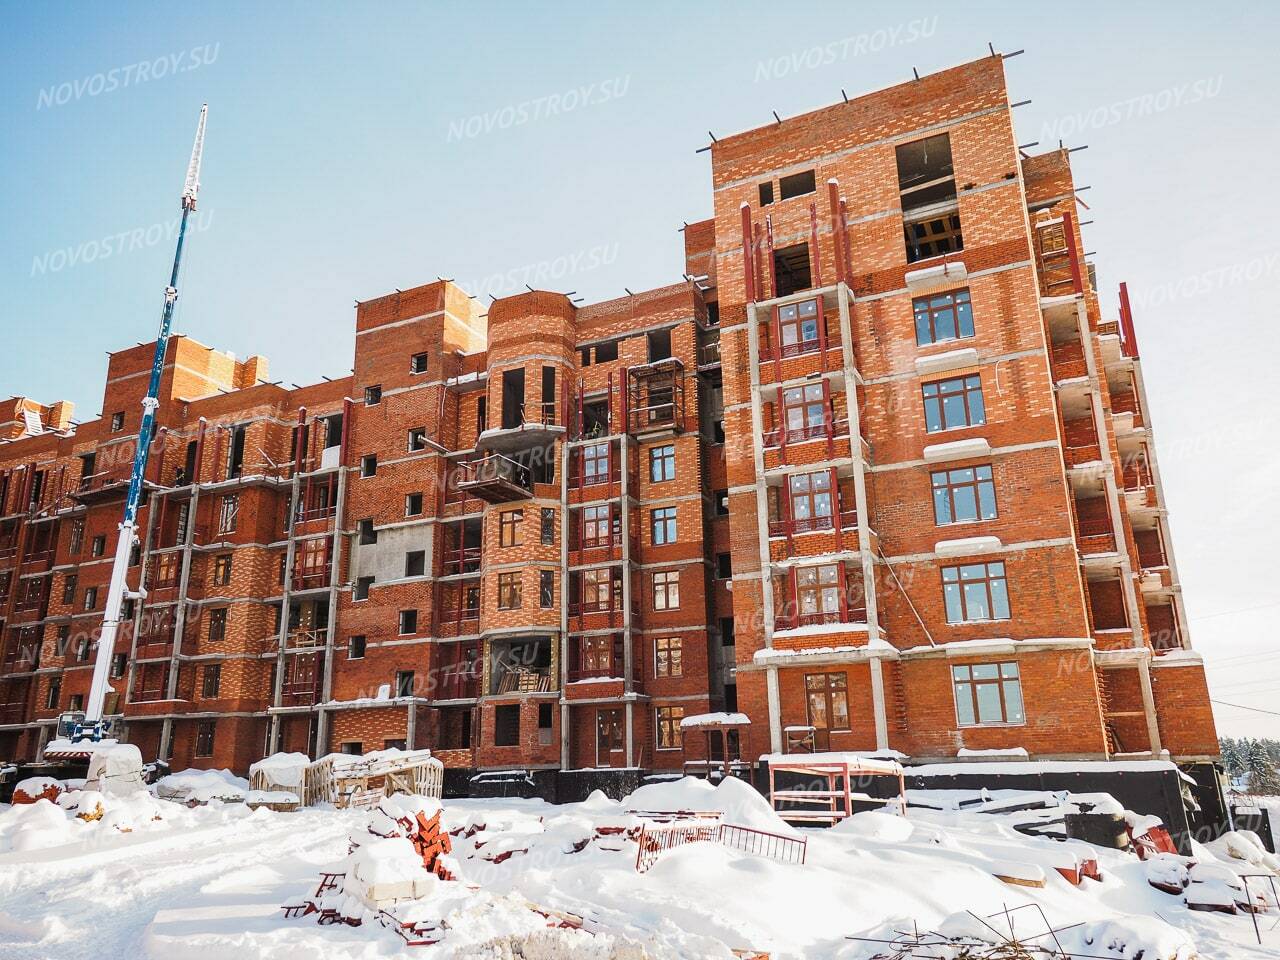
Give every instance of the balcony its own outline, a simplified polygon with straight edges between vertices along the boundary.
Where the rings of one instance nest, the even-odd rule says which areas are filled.
[[[812,423],[799,427],[790,427],[767,431],[762,435],[765,448],[773,449],[813,440],[826,440],[847,439],[849,423],[846,417],[834,420],[828,419],[820,423]]]
[[[1071,446],[1067,446],[1063,452],[1067,467],[1080,467],[1088,464],[1101,462],[1101,452],[1099,443],[1095,442]]]
[[[452,650],[453,658],[437,666],[433,672],[434,686],[430,693],[431,698],[435,700],[453,700],[474,699],[479,696],[481,673],[478,644],[467,644],[460,650]]]
[[[1103,516],[1099,518],[1080,518],[1077,523],[1077,540],[1079,552],[1084,556],[1107,554],[1116,552],[1116,540],[1109,520]]]
[[[494,695],[550,692],[558,688],[552,669],[552,640],[549,636],[490,641],[490,694]]]
[[[16,589],[17,593],[13,608],[14,613],[23,613],[41,612],[46,608],[49,595],[50,581],[49,576],[37,576],[22,580]]]
[[[838,519],[840,530],[856,530],[858,525],[856,508],[849,510],[841,510],[833,515],[818,516],[798,519],[769,519],[769,537],[774,538],[782,538],[822,531],[835,531]]]
[[[281,687],[280,706],[287,707],[308,706],[317,703],[322,695],[321,688],[324,669],[324,655],[315,653],[305,653],[289,657],[286,662],[284,679]]]
[[[567,432],[557,421],[555,400],[538,403],[523,403],[511,410],[503,410],[502,426],[483,430],[477,441],[477,447],[493,451],[513,453],[551,444]]]
[[[310,482],[305,486],[295,511],[295,523],[304,523],[331,518],[336,515],[336,481],[327,478],[318,482]]]
[[[157,591],[175,588],[179,585],[181,569],[181,555],[177,552],[158,555],[152,559],[148,567],[147,583],[150,590]]]
[[[1118,418],[1131,417],[1132,427],[1143,427],[1143,420],[1136,395],[1131,391],[1118,393],[1112,393],[1110,397],[1112,414]]]
[[[1154,478],[1147,460],[1143,459],[1129,460],[1125,463],[1123,470],[1124,489],[1128,492],[1144,491],[1145,489],[1154,485]]]
[[[827,563],[818,565],[792,568],[783,577],[774,579],[775,603],[774,631],[814,627],[868,624],[861,577],[850,578],[845,563]]]
[[[491,503],[511,502],[531,498],[532,490],[529,469],[514,460],[499,454],[492,454],[464,464],[459,464],[455,487],[467,495],[472,495]]]
[[[1054,383],[1060,383],[1071,380],[1086,378],[1088,374],[1087,365],[1082,345],[1078,340],[1053,345],[1051,355],[1051,367]]]
[[[1081,267],[1070,218],[1061,218],[1040,220],[1035,225],[1035,243],[1037,264],[1042,297],[1067,296],[1084,292]]]
[[[174,640],[172,630],[167,634],[156,634],[140,635],[137,640],[134,656],[136,661],[168,658],[172,656],[174,649]]]
[[[620,468],[621,454],[619,441],[600,441],[575,447],[570,454],[568,484],[571,490],[577,490],[583,498],[596,498],[606,496],[608,491],[599,489],[620,484],[621,476]]]
[[[324,588],[330,584],[332,570],[331,557],[331,542],[328,537],[303,540],[293,566],[290,582],[290,590],[297,592]]]
[[[629,369],[627,387],[628,431],[638,437],[647,437],[683,431],[685,426],[685,377],[683,364],[678,358],[671,357]]]
[[[721,356],[720,343],[717,338],[715,341],[701,343],[698,348],[698,363],[699,369],[710,368],[721,364]]]
[[[784,615],[775,617],[774,628],[775,632],[806,627],[847,624],[867,625],[867,616],[865,606],[851,606],[846,611],[834,610],[808,610],[801,612],[792,601],[788,601],[783,605]],[[787,613],[788,608],[795,612]]]
[[[323,626],[308,628],[291,628],[286,635],[286,646],[290,649],[308,649],[325,647],[327,640],[328,628]]]
[[[761,362],[774,362],[841,347],[838,325],[833,332],[827,318],[826,305],[822,297],[814,297],[772,307],[770,321],[760,327],[759,358]]]
[[[1166,570],[1169,565],[1167,555],[1158,530],[1136,530],[1134,534],[1138,555],[1139,566],[1144,572]]]
[[[24,572],[30,573],[48,570],[54,561],[55,553],[55,545],[51,540],[48,542],[32,543],[22,556],[21,567]]]
[[[611,599],[600,599],[584,601],[573,601],[568,604],[568,611],[571,619],[578,619],[595,616],[606,615],[611,623],[615,621],[621,621],[621,615],[625,609],[621,601],[621,587],[619,586]],[[632,615],[639,615],[640,609],[638,602],[632,602]]]
[[[11,639],[9,645],[0,661],[0,673],[5,675],[34,672],[39,666],[40,645],[36,642],[27,642]]]
[[[437,636],[448,637],[465,636],[475,634],[479,632],[480,609],[477,601],[473,606],[456,606],[442,607],[437,616],[437,622],[435,632]]]
[[[163,701],[168,697],[167,690],[170,666],[166,664],[153,664],[140,667],[136,672],[130,703],[141,703]]]
[[[127,491],[132,470],[132,462],[108,470],[82,477],[78,486],[69,495],[80,503],[103,502],[108,501],[116,497],[122,497]]]
[[[570,638],[567,649],[568,655],[568,678],[570,682],[589,680],[619,680],[625,677],[625,655],[622,635],[611,636]],[[633,677],[639,679],[639,662],[634,662]]]
[[[479,574],[482,564],[482,549],[479,545],[445,550],[441,565],[441,576],[446,577]]]

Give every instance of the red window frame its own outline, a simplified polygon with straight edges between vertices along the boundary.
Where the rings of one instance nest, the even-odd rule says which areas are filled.
[[[826,436],[830,430],[832,421],[826,389],[824,383],[813,383],[784,389],[782,393],[782,406],[781,429],[786,431],[787,439],[809,439]],[[793,418],[793,412],[799,416]]]

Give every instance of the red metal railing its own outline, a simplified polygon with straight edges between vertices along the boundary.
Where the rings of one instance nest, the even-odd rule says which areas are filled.
[[[801,519],[771,519],[769,523],[769,536],[774,537],[782,537],[818,531],[835,529],[837,515],[842,530],[857,529],[857,510],[853,510],[841,510],[835,515],[820,516]]]
[[[131,702],[140,702],[159,701],[166,698],[169,669],[168,665],[154,665],[144,667],[137,672]]]
[[[456,636],[468,633],[477,632],[480,610],[478,606],[464,607],[442,608],[439,614],[436,630],[437,634],[443,636]]]
[[[793,617],[784,613],[775,618],[775,632],[805,626],[848,624],[864,624],[868,621],[865,608],[850,607],[846,612],[836,611],[821,611],[806,613],[797,613]]]
[[[576,542],[576,546],[578,550],[592,549],[613,546],[620,546],[622,542],[621,530],[615,530],[610,534],[594,537],[579,537]]]
[[[482,548],[478,546],[446,550],[442,562],[442,576],[450,576],[476,573],[480,572],[482,561]]]
[[[715,842],[752,855],[766,857],[780,862],[804,864],[807,852],[807,839],[799,837],[788,836],[731,824],[698,822],[662,824],[643,823],[638,840],[636,870],[643,873],[653,866],[664,852],[695,842]]]
[[[568,680],[572,681],[596,678],[623,678],[625,671],[625,659],[623,639],[619,636],[610,638],[610,645],[605,649],[591,647],[591,638],[579,637],[574,639],[569,646]],[[639,662],[634,662],[633,673],[638,680],[639,674]]]
[[[458,483],[469,483],[506,481],[526,490],[531,490],[530,474],[528,468],[514,460],[500,454],[494,453],[465,463],[458,463]]]
[[[840,418],[798,428],[789,427],[767,431],[762,435],[765,448],[777,448],[784,443],[791,444],[816,439],[839,438],[847,436],[848,428],[848,418]]]
[[[47,601],[49,594],[50,579],[46,577],[38,577],[19,582],[18,594],[13,607],[14,612],[20,612],[24,613],[40,610]]]
[[[619,587],[615,596],[610,600],[581,601],[569,603],[569,613],[571,617],[586,616],[597,614],[610,614],[621,613],[624,609],[621,598],[621,591]],[[639,604],[633,601],[632,613],[639,614]]]
[[[457,699],[473,699],[479,696],[480,677],[479,673],[480,669],[478,660],[471,664],[461,663],[448,665],[441,668],[436,680],[435,687],[431,694],[434,699],[446,700]]]
[[[11,641],[0,664],[0,673],[8,674],[33,671],[38,666],[40,649],[38,644],[32,643]]]
[[[162,658],[171,656],[174,648],[173,635],[169,634],[168,636],[147,636],[139,637],[135,649],[135,658],[141,660]]]
[[[311,705],[317,702],[321,694],[321,688],[324,666],[324,656],[312,654],[303,654],[289,658],[281,690],[281,706]]]

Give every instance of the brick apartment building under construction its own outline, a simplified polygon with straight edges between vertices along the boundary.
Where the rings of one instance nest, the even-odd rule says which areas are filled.
[[[1022,748],[1032,757],[1214,759],[1218,751],[1203,667],[1189,645],[1132,320],[1122,288],[1116,320],[1107,320],[1082,250],[1068,153],[1028,156],[1017,148],[1000,55],[716,141],[711,147],[714,216],[684,229],[685,280],[593,306],[541,289],[483,304],[444,280],[357,305],[353,376],[291,390],[270,381],[264,358],[240,359],[175,335],[168,349],[131,586],[146,586],[116,647],[108,709],[119,735],[178,766],[246,767],[267,752],[429,747],[464,770],[674,768],[705,754],[681,719],[722,711],[747,715],[730,748],[748,759],[779,750],[891,750],[931,760]],[[100,418],[72,427],[70,406],[12,399],[0,416],[0,759],[31,761],[86,695],[153,343],[111,354]]]

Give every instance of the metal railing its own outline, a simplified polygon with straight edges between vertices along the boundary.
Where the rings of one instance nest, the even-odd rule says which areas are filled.
[[[527,467],[501,454],[493,453],[464,464],[459,464],[459,483],[478,483],[498,481],[507,481],[527,491],[531,489],[530,473]]]
[[[790,616],[784,613],[776,618],[774,627],[775,631],[807,626],[846,624],[867,624],[867,616],[865,608],[850,607],[847,611],[821,611],[797,614]]]
[[[837,516],[839,519],[840,529],[844,530],[857,529],[857,510],[840,510],[837,514],[798,519],[771,519],[769,523],[769,535],[774,538],[819,531],[835,529]]]
[[[788,427],[767,431],[762,435],[765,448],[776,448],[781,446],[783,442],[790,444],[816,439],[836,439],[847,438],[848,426],[847,417],[838,419],[828,419],[820,423],[806,425],[798,428]]]
[[[482,548],[478,546],[446,550],[442,560],[442,576],[450,576],[477,573],[480,571],[482,563]]]
[[[785,863],[805,864],[808,843],[805,838],[788,836],[731,824],[695,822],[663,824],[643,824],[638,839],[636,870],[642,873],[651,868],[664,852],[695,842],[715,842],[751,855],[764,857]]]

